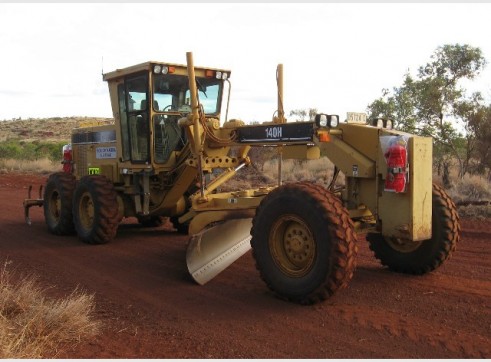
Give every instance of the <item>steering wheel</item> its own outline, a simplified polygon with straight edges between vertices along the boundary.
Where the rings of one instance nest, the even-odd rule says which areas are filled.
[[[166,106],[162,109],[163,112],[166,111],[166,110],[171,108],[172,106],[172,104],[170,104]]]

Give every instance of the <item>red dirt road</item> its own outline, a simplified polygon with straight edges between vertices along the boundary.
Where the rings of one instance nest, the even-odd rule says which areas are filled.
[[[87,358],[392,358],[491,358],[491,221],[463,220],[462,240],[452,258],[434,273],[419,277],[396,274],[383,269],[370,252],[363,237],[359,237],[359,252],[358,267],[349,286],[324,303],[311,306],[300,306],[276,299],[260,279],[250,252],[205,286],[196,285],[187,273],[185,258],[187,238],[162,229],[144,229],[128,221],[119,228],[117,237],[111,244],[96,246],[83,244],[75,237],[60,237],[49,234],[40,207],[31,208],[32,226],[24,224],[22,202],[27,193],[27,184],[43,185],[47,177],[27,175],[0,175],[0,261],[11,260],[14,268],[23,273],[36,273],[53,296],[65,296],[78,286],[96,297],[96,316],[103,324],[101,335],[60,352],[58,357]]]

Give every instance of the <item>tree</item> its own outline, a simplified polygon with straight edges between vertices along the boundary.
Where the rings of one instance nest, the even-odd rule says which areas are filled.
[[[299,121],[304,121],[307,116],[309,121],[313,120],[318,112],[319,111],[315,108],[310,108],[306,109],[301,109],[291,110],[289,114],[290,117],[295,117],[294,121],[301,122]]]
[[[476,156],[475,158],[476,162],[474,165],[469,163],[471,159],[467,160],[468,167],[477,173],[482,174],[488,169],[488,179],[491,179],[491,104],[487,105],[488,106],[479,105],[470,110],[467,116],[469,120],[468,127],[469,132],[474,135],[473,143],[468,147],[472,147],[472,154]]]
[[[468,170],[468,165],[473,153],[476,149],[476,134],[470,124],[472,115],[482,106],[482,97],[477,93],[468,98],[465,89],[460,86],[460,81],[464,79],[473,80],[487,64],[480,49],[466,45],[455,44],[438,47],[426,65],[419,68],[415,79],[408,72],[405,76],[402,86],[393,88],[392,93],[385,88],[381,98],[377,99],[367,106],[370,117],[387,116],[394,118],[397,122],[397,129],[422,135],[433,137],[437,168],[439,172],[443,172],[444,181],[448,187],[448,177],[451,158],[457,158],[459,165],[459,172],[462,177]],[[464,135],[458,131],[458,124],[463,124]]]

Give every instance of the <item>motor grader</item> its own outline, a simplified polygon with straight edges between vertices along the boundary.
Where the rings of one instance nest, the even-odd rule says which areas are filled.
[[[355,269],[357,249],[357,233],[364,233],[376,257],[391,270],[411,274],[422,274],[432,271],[449,258],[460,237],[460,227],[455,205],[442,188],[432,183],[432,139],[395,131],[388,119],[367,120],[365,114],[349,113],[345,122],[340,123],[338,114],[320,113],[312,121],[287,123],[283,108],[283,66],[277,67],[278,106],[272,120],[261,124],[249,125],[238,119],[228,119],[230,92],[230,70],[194,66],[192,53],[187,53],[186,65],[152,61],[104,74],[103,78],[108,84],[115,124],[80,127],[73,130],[71,144],[64,148],[63,171],[50,175],[40,199],[27,199],[24,203],[26,218],[29,222],[29,207],[36,205],[43,206],[46,224],[53,234],[62,235],[76,233],[83,242],[94,244],[108,243],[116,236],[118,225],[123,218],[136,217],[143,224],[157,224],[162,216],[170,218],[177,230],[191,235],[186,258],[190,275],[200,284],[205,284],[251,248],[261,279],[281,298],[303,304],[310,304],[324,300],[349,282]],[[255,185],[252,189],[220,192],[220,187],[252,162],[248,155],[251,147],[274,147],[278,156],[278,181],[273,185]],[[285,159],[310,160],[328,156],[335,166],[332,182],[327,188],[315,182],[282,183],[281,161]],[[337,187],[336,178],[341,171],[344,175],[344,186]],[[221,110],[225,108],[225,118],[221,120]]]

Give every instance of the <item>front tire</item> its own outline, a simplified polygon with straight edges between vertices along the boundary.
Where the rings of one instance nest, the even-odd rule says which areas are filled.
[[[63,172],[59,172],[50,175],[47,182],[44,194],[44,202],[43,204],[45,220],[50,232],[57,235],[70,235],[75,233],[72,212],[72,199],[76,181],[73,175]]]
[[[379,233],[371,233],[367,234],[367,240],[370,244],[370,248],[374,253],[376,258],[380,260],[382,265],[386,266],[392,271],[409,274],[420,275],[433,271],[445,262],[455,250],[460,238],[460,233],[461,229],[459,221],[459,217],[455,205],[451,199],[441,187],[434,184],[432,194],[432,238],[419,242],[407,242],[387,240]]]
[[[251,243],[256,264],[262,278],[270,288],[281,298],[302,304],[312,304],[326,299],[342,287],[346,286],[351,279],[356,265],[356,237],[352,222],[347,211],[342,205],[340,200],[321,186],[306,182],[279,186],[264,198],[258,208],[253,222]]]
[[[117,197],[116,193],[111,182],[103,176],[97,175],[85,176],[79,181],[74,195],[73,213],[75,228],[80,239],[84,242],[90,244],[104,244],[112,240],[116,234],[119,222],[119,215]]]

